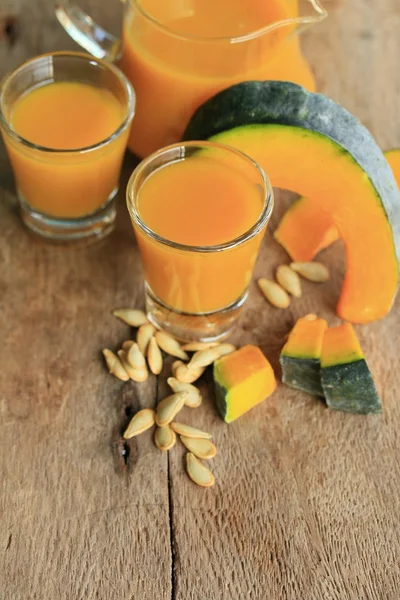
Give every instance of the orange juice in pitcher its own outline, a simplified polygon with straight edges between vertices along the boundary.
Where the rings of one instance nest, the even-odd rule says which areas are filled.
[[[301,54],[297,32],[301,28],[324,18],[326,13],[317,0],[184,0],[171,0],[167,2],[156,0],[126,0],[122,32],[122,44],[93,23],[83,19],[85,14],[64,0],[58,4],[57,14],[61,23],[75,40],[97,56],[119,61],[119,65],[133,84],[137,97],[136,114],[129,140],[129,147],[137,155],[143,157],[157,149],[179,140],[192,114],[200,104],[219,91],[241,81],[276,79],[293,81],[313,90],[315,82],[309,66]]]

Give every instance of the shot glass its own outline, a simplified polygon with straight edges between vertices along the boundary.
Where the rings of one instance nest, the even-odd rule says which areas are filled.
[[[273,191],[268,179],[261,167],[245,154],[227,146],[210,142],[187,142],[169,146],[156,152],[140,163],[131,176],[127,188],[127,203],[144,268],[146,309],[149,318],[156,326],[169,332],[183,341],[214,341],[228,336],[247,298],[249,285],[261,242],[273,208]],[[205,243],[198,243],[201,238],[203,227]],[[177,232],[166,236],[165,231]],[[230,230],[237,233],[229,238]]]
[[[108,234],[114,227],[116,213],[115,200],[123,157],[135,108],[135,96],[132,86],[120,70],[114,66],[85,54],[73,52],[56,52],[37,57],[25,63],[3,80],[0,90],[0,127],[14,174],[22,219],[28,228],[50,240],[65,242],[82,239],[101,238]],[[93,130],[93,142],[79,148],[80,131],[71,130],[71,144],[66,148],[38,144],[17,132],[14,117],[19,102],[29,100],[29,93],[56,83],[85,85],[90,94],[82,100],[75,99],[76,110],[92,111],[91,102],[109,102],[114,111],[110,127],[112,131],[104,138],[102,126],[104,122],[99,123],[98,140],[96,126]],[[43,113],[36,123],[48,127],[46,109],[43,104]],[[34,100],[40,104],[34,110],[41,110],[40,100]],[[81,118],[83,129],[85,125],[85,117]],[[66,122],[66,128],[73,126]]]

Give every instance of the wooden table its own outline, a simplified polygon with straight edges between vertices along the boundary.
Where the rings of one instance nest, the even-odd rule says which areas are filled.
[[[152,407],[165,392],[165,378],[151,378],[145,385],[123,384],[107,374],[99,350],[116,346],[128,337],[128,329],[109,314],[113,307],[142,304],[141,266],[121,192],[117,231],[102,243],[88,248],[64,249],[37,241],[23,229],[18,216],[11,172],[3,148],[0,157],[0,292],[1,296],[0,445],[1,509],[0,550],[0,596],[2,600],[136,600],[244,600],[398,600],[400,596],[399,541],[400,491],[399,300],[386,320],[356,329],[383,396],[384,415],[365,417],[331,412],[315,399],[282,387],[268,400],[229,427],[218,418],[213,405],[209,375],[200,386],[207,400],[196,412],[186,409],[185,420],[212,431],[219,451],[213,465],[217,483],[210,491],[196,487],[183,472],[183,450],[178,446],[167,456],[156,449],[149,433],[129,443],[125,454],[119,436],[132,410],[140,406]],[[345,0],[326,22],[305,34],[304,48],[317,74],[320,90],[344,104],[370,128],[383,148],[400,146],[399,98],[400,94],[400,0]],[[259,344],[279,374],[278,355],[283,339],[297,317],[315,309],[333,325],[337,322],[334,310],[343,273],[343,251],[340,244],[324,253],[323,260],[333,271],[332,281],[325,286],[304,285],[304,297],[285,312],[268,307],[253,282],[249,302],[233,340]],[[0,76],[24,60],[43,51],[74,47],[53,17],[53,0],[9,2],[19,19],[12,44],[4,34],[0,39]],[[287,259],[268,234],[254,276],[271,276],[276,266]],[[95,15],[117,30],[120,14],[116,2],[91,1]],[[288,197],[279,195],[271,230],[276,226]],[[122,190],[135,161],[126,157]]]

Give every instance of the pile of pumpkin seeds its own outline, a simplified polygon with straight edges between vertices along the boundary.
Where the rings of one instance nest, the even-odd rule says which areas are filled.
[[[300,275],[307,280],[318,283],[326,282],[330,276],[328,268],[321,263],[314,261],[312,262],[293,262],[289,265],[281,265],[277,268],[276,275],[276,282],[265,278],[260,278],[258,281],[259,288],[267,300],[274,306],[278,308],[288,308],[290,304],[290,295],[296,298],[301,297],[302,293]]]
[[[201,461],[213,458],[216,454],[217,450],[211,439],[211,434],[183,423],[173,420],[184,406],[195,408],[201,405],[202,399],[200,392],[193,384],[215,360],[234,351],[236,347],[228,343],[207,343],[193,342],[182,345],[172,336],[166,332],[157,330],[148,320],[144,312],[137,309],[125,308],[114,310],[112,314],[130,326],[137,328],[136,340],[126,340],[116,354],[109,349],[104,349],[103,353],[109,372],[122,381],[145,382],[148,377],[148,370],[157,375],[161,373],[163,366],[163,351],[177,359],[172,365],[172,377],[167,378],[167,382],[173,393],[160,401],[155,409],[142,409],[134,415],[123,435],[124,439],[130,439],[155,426],[154,443],[161,451],[168,451],[176,445],[177,434],[187,451],[186,458],[186,471],[193,482],[202,487],[211,487],[215,481],[213,474]],[[187,352],[193,352],[191,359]]]

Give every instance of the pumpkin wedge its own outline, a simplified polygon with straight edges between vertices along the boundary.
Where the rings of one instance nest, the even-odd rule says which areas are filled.
[[[357,323],[366,323],[385,316],[392,306],[398,285],[400,248],[400,194],[388,163],[368,130],[346,110],[325,96],[308,92],[296,84],[274,81],[258,82],[242,82],[222,91],[200,106],[192,118],[184,135],[184,139],[209,139],[228,144],[249,155],[263,167],[274,186],[290,190],[317,202],[331,217],[346,247],[346,274],[337,309],[338,315],[345,320]]]
[[[322,250],[326,248],[339,239],[339,233],[337,227],[333,224],[331,216],[321,208],[319,204],[312,200],[302,197],[295,201],[288,209],[283,216],[277,228],[274,233],[274,237],[286,251],[294,262],[307,262],[312,261],[317,254]]]
[[[337,228],[333,223],[330,215],[323,210],[319,203],[304,197],[295,201],[286,211],[273,235],[294,261],[312,261],[318,253],[332,244],[340,237]],[[384,153],[400,189],[400,149],[392,149]]]
[[[327,329],[324,336],[321,355],[321,382],[327,404],[332,409],[347,412],[362,414],[378,413],[382,411],[381,402],[375,384],[354,330],[351,324],[346,323],[340,326]]]
[[[288,339],[281,352],[280,357],[280,361],[282,369],[282,382],[289,386],[306,392],[315,396],[323,397],[324,393],[321,385],[320,376],[320,360],[324,334],[327,328],[327,322],[323,319],[319,318],[315,315],[310,314],[297,320],[289,335]]]

